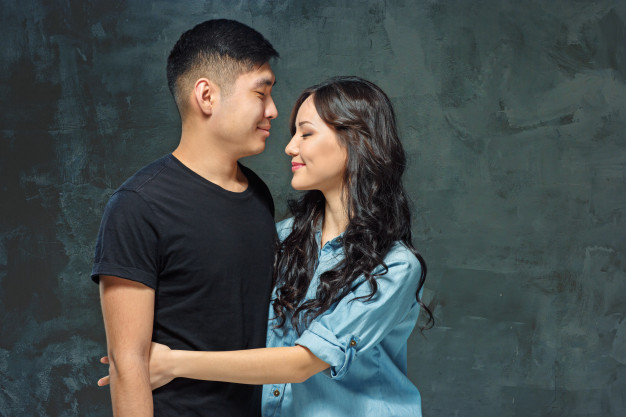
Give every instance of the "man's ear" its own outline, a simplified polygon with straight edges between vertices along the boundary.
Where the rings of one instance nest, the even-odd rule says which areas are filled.
[[[204,115],[209,116],[212,114],[214,106],[218,102],[220,95],[219,87],[214,83],[206,78],[199,78],[194,85],[194,98],[198,107]]]

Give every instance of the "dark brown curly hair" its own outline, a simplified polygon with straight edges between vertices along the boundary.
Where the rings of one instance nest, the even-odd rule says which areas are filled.
[[[387,95],[373,83],[357,77],[336,77],[306,89],[296,101],[290,117],[291,133],[295,135],[295,119],[300,106],[311,95],[320,118],[336,132],[339,142],[347,151],[347,160],[343,183],[347,204],[349,223],[341,240],[345,256],[333,269],[322,273],[315,299],[303,301],[312,278],[319,250],[315,238],[315,227],[324,214],[325,200],[323,194],[316,190],[305,192],[299,199],[289,201],[289,207],[294,219],[292,231],[278,246],[275,264],[275,281],[277,289],[273,307],[278,323],[276,327],[282,327],[289,318],[298,332],[310,321],[330,308],[333,304],[346,295],[357,278],[363,274],[370,286],[372,292],[361,299],[370,300],[378,290],[376,277],[387,272],[384,258],[396,241],[402,242],[418,259],[422,267],[416,298],[429,317],[425,328],[430,328],[435,323],[432,314],[419,297],[427,273],[426,264],[412,244],[411,221],[408,199],[401,181],[406,163],[406,157],[398,135],[393,107]],[[384,271],[380,274],[372,274],[377,265],[383,265]]]

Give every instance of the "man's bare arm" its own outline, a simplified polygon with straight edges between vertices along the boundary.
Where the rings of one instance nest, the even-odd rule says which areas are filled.
[[[149,356],[154,316],[154,290],[140,283],[125,279],[112,276],[100,276],[100,295],[107,340],[107,349],[110,360],[111,394],[114,417],[124,417],[131,416],[136,417],[153,416],[153,406],[149,372]]]

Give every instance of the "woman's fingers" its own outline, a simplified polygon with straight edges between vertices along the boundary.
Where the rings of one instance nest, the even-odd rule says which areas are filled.
[[[108,375],[104,377],[99,379],[97,383],[98,386],[105,386],[110,384],[110,376]],[[103,356],[105,357],[100,358],[100,363],[105,364],[109,364],[109,360],[108,356]]]
[[[104,386],[109,385],[110,381],[110,376],[106,375],[108,376],[102,377],[104,378],[99,379],[97,385],[100,386]]]

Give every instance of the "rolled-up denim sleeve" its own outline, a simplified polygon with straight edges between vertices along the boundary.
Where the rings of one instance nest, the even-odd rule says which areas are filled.
[[[353,361],[358,360],[359,353],[376,346],[395,326],[399,325],[416,304],[416,294],[421,272],[421,265],[415,256],[404,246],[396,245],[384,260],[389,270],[385,274],[377,277],[378,290],[371,300],[355,298],[368,295],[371,291],[370,284],[363,279],[345,296],[324,313],[312,321],[295,343],[305,347],[318,357],[330,365],[325,374],[332,378],[341,379],[348,371]],[[384,272],[383,267],[378,267],[375,272]]]

